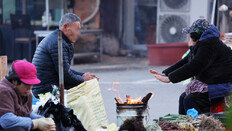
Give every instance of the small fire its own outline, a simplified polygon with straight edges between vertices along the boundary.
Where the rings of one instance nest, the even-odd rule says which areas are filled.
[[[142,99],[141,101],[142,97],[138,97],[138,98],[131,99],[131,97],[127,95],[126,97],[126,101],[124,102],[122,98],[119,97],[115,98],[118,103],[121,104],[143,104]]]
[[[139,98],[131,99],[131,97],[130,96],[126,96],[126,104],[142,104],[144,102],[141,101],[142,97],[140,96]]]
[[[146,96],[142,98],[141,96],[137,98],[131,99],[132,98],[128,95],[126,95],[126,101],[125,101],[120,97],[119,90],[115,88],[118,86],[121,87],[121,86],[120,82],[113,82],[112,88],[108,90],[110,90],[118,93],[118,97],[115,98],[116,102],[119,104],[144,104],[142,103],[146,104],[151,97],[153,97],[153,93],[151,93],[151,92],[146,95]]]

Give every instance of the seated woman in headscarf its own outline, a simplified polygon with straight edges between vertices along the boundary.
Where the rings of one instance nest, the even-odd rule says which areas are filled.
[[[162,72],[162,74],[150,69],[150,73],[154,74],[155,78],[163,82],[167,83],[171,82],[176,83],[180,82],[189,78],[192,78],[192,81],[187,85],[186,90],[180,97],[179,102],[179,114],[186,114],[187,110],[194,108],[201,114],[202,113],[210,112],[210,107],[211,105],[223,100],[225,96],[229,93],[232,86],[232,53],[231,48],[226,46],[219,38],[220,34],[219,30],[214,25],[210,25],[208,21],[204,19],[199,19],[193,23],[191,27],[184,28],[182,33],[190,34],[189,46],[190,50],[187,56]]]

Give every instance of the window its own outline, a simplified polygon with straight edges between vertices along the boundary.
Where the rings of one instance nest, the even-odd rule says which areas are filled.
[[[134,27],[135,33],[135,44],[140,44],[155,43],[156,33],[156,26],[157,8],[157,0],[135,0],[135,29]]]
[[[31,17],[32,23],[34,25],[42,25],[42,16],[45,15],[46,0],[26,0],[26,4],[27,12]],[[5,23],[9,23],[10,19],[10,14],[22,14],[23,12],[23,4],[24,0],[3,0],[3,22]],[[66,4],[62,3],[63,0],[49,0],[49,10],[51,17],[52,22],[50,23],[53,25],[58,25],[58,23],[61,17],[61,15],[63,11],[64,6],[62,6]]]

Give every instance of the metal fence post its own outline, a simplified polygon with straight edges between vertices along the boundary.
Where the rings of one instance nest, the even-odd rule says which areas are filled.
[[[63,65],[63,54],[62,39],[62,32],[60,31],[58,31],[58,57],[59,73],[59,83],[60,99],[60,104],[61,102],[64,106],[64,80]]]

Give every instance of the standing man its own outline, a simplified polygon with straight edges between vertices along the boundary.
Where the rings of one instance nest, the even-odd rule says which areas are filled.
[[[0,130],[23,131],[33,130],[36,129],[50,131],[55,131],[55,124],[52,118],[44,118],[41,116],[32,113],[32,95],[31,90],[33,85],[40,83],[40,80],[36,77],[37,71],[35,67],[32,63],[20,60],[21,61],[14,61],[7,75],[0,82]]]
[[[53,91],[52,86],[53,85],[59,85],[59,81],[58,58],[58,31],[62,31],[63,56],[64,81],[64,83],[65,89],[69,89],[78,85],[85,81],[96,78],[98,79],[96,76],[89,73],[84,73],[75,71],[70,68],[71,61],[73,57],[74,51],[73,44],[77,41],[80,34],[81,25],[81,21],[79,17],[76,15],[72,13],[66,13],[61,19],[59,23],[59,29],[56,30],[43,39],[40,43],[36,50],[34,57],[32,61],[35,65],[38,71],[38,77],[41,81],[41,83],[33,87],[33,93],[37,98],[39,94]]]

